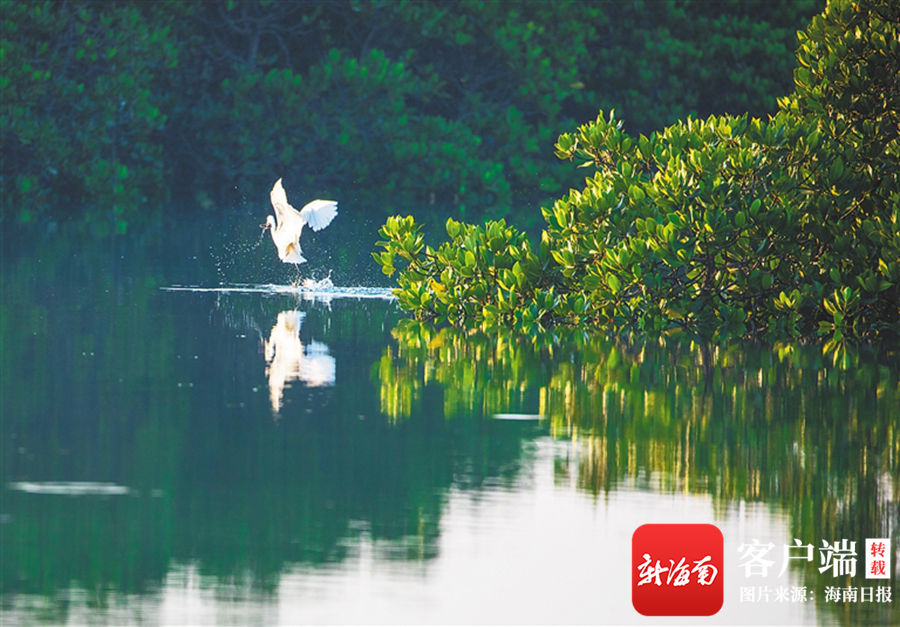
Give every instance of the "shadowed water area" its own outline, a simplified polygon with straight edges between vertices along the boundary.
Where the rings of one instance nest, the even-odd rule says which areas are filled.
[[[898,623],[897,556],[900,491],[900,382],[896,347],[865,348],[836,360],[817,347],[738,345],[717,348],[675,339],[636,342],[562,332],[539,337],[459,332],[406,321],[393,300],[360,270],[369,242],[339,252],[323,237],[305,246],[305,277],[332,279],[337,288],[291,290],[292,270],[278,263],[270,241],[258,242],[255,222],[228,243],[209,241],[206,230],[157,246],[137,247],[58,240],[26,251],[6,241],[0,283],[0,403],[0,623],[122,622],[263,624],[317,622],[641,623],[631,604],[631,535],[643,523],[700,522],[717,524],[725,536],[724,607],[711,623]],[[855,576],[835,576],[819,563],[794,560],[782,571],[784,547],[796,539],[818,547],[844,538],[857,543],[860,567]],[[864,539],[892,538],[894,572],[888,581],[864,578]],[[772,567],[765,577],[746,577],[738,547],[754,540],[773,544]],[[882,587],[892,592],[893,602],[827,600],[826,589]],[[748,598],[748,588],[767,589],[767,598]]]

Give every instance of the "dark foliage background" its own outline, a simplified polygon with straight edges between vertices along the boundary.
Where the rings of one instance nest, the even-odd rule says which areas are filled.
[[[399,209],[442,220],[449,215],[470,220],[511,216],[527,230],[542,221],[538,210],[584,179],[582,172],[554,158],[552,147],[557,135],[614,107],[632,132],[648,132],[689,114],[738,113],[765,114],[775,109],[775,98],[790,91],[796,33],[824,4],[810,0],[692,2],[671,0],[604,3],[523,1],[515,2],[294,1],[150,2],[30,1],[0,0],[2,26],[0,92],[2,224],[39,230],[63,221],[96,236],[145,230],[162,217],[231,210],[250,198],[264,198],[278,175],[301,197],[329,196],[350,202],[376,222]]]

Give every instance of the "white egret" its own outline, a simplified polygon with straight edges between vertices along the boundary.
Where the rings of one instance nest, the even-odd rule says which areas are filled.
[[[299,264],[307,261],[302,255],[299,240],[303,227],[308,224],[315,232],[328,226],[337,214],[337,201],[317,199],[307,203],[299,212],[289,204],[280,177],[271,190],[270,196],[275,215],[268,215],[263,229],[269,229],[281,261],[294,264],[299,276]]]

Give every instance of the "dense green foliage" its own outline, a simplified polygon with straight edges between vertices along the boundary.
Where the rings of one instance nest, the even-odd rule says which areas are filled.
[[[427,216],[451,215],[468,219],[508,217],[514,209],[549,203],[580,176],[546,151],[557,135],[602,108],[624,111],[634,131],[648,132],[685,115],[745,111],[766,114],[789,88],[793,34],[822,4],[813,0],[767,2],[633,2],[625,3],[461,1],[452,3],[387,1],[292,2],[257,0],[192,3],[185,2],[0,0],[2,24],[0,94],[2,221],[7,226],[79,217],[96,234],[133,230],[168,204],[182,209],[231,207],[249,198],[264,198],[276,175],[305,195],[332,195],[382,219],[391,211],[407,207]],[[539,223],[538,213],[515,216],[525,228]]]
[[[536,250],[517,229],[498,221],[475,227],[447,221],[448,241],[435,249],[427,246],[413,218],[391,218],[382,229],[384,251],[374,255],[388,275],[403,263],[398,290],[401,305],[422,317],[461,323],[513,324],[525,330],[556,323],[589,324],[615,331],[661,332],[682,329],[716,339],[750,336],[807,337],[819,332],[838,347],[848,338],[874,337],[900,331],[900,60],[900,6],[880,0],[836,0],[800,35],[794,93],[779,101],[780,111],[764,120],[746,115],[683,120],[649,136],[628,134],[612,113],[559,138],[556,155],[594,169],[582,190],[574,189],[543,212],[547,225]]]
[[[85,215],[103,234],[113,228],[122,232],[140,205],[165,200],[162,137],[169,107],[168,74],[177,64],[179,52],[167,23],[167,8],[161,3],[118,5],[113,9],[94,3],[19,2],[4,0],[0,5],[3,27],[0,54],[4,74],[0,78],[0,138],[2,142],[2,218],[27,224],[48,213],[50,203],[63,205],[61,211],[75,212],[89,203],[98,208]]]

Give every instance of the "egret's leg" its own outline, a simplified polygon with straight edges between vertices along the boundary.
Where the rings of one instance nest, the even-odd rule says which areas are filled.
[[[298,287],[300,284],[300,274],[299,267],[300,267],[298,263],[293,263],[294,266],[297,274],[295,280],[292,285],[294,287]]]

